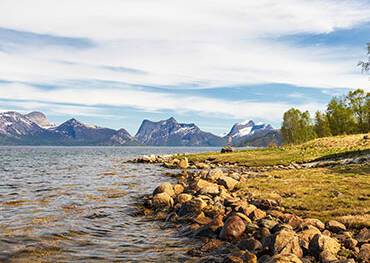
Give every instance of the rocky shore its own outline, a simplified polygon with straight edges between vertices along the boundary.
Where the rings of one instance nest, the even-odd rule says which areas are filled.
[[[213,163],[211,159],[204,163],[189,163],[187,159],[180,156],[144,156],[133,161],[143,163],[160,163],[166,167],[173,168],[178,168],[182,170],[175,175],[177,183],[164,183],[155,188],[153,193],[144,197],[140,207],[143,215],[167,222],[178,229],[179,234],[202,240],[202,245],[187,252],[197,258],[202,262],[303,262],[370,262],[370,232],[368,228],[356,229],[350,229],[340,222],[332,220],[324,222],[314,218],[303,218],[288,212],[275,200],[257,198],[251,193],[239,188],[241,183],[251,180],[261,172],[267,169],[298,169],[308,164],[293,164],[288,167],[284,166],[251,168],[238,168],[236,164],[221,164]],[[354,163],[368,161],[369,156],[338,161],[336,162]],[[326,162],[330,165],[338,165],[333,160],[320,162],[313,165],[322,165]]]

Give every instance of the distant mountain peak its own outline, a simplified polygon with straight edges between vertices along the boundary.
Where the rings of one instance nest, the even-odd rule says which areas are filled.
[[[271,130],[273,130],[273,127],[269,124],[260,123],[256,124],[253,120],[249,120],[239,123],[235,123],[230,131],[227,136],[228,137],[236,138],[240,138],[251,135],[255,133]]]
[[[49,122],[49,121],[44,113],[38,111],[34,111],[25,115],[26,117],[41,127],[47,129],[55,127],[55,124]]]

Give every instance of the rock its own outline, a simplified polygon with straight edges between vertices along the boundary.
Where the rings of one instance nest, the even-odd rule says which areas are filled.
[[[268,219],[261,219],[258,223],[259,226],[269,229],[271,229],[277,225],[278,223],[277,221]]]
[[[320,253],[320,262],[325,263],[330,263],[338,260],[338,258],[333,254],[328,251],[324,251]]]
[[[218,185],[207,181],[202,179],[199,179],[196,183],[195,187],[197,191],[199,191],[203,194],[218,194],[219,192],[219,187]]]
[[[175,195],[175,192],[171,183],[166,182],[164,183],[163,183],[156,188],[155,189],[153,192],[153,196],[160,193],[165,193],[172,197],[173,196]]]
[[[220,233],[220,238],[225,240],[229,240],[229,241],[240,238],[241,236],[244,232],[246,228],[245,224],[242,219],[238,216],[234,215],[234,216],[229,217],[226,221]]]
[[[191,200],[192,200],[193,196],[189,194],[183,193],[181,194],[179,194],[176,199],[177,199],[177,203],[178,203],[182,204],[187,202]]]
[[[325,228],[325,224],[321,221],[318,219],[311,218],[307,218],[303,221],[306,225],[310,225],[315,227],[321,231],[323,231]]]
[[[357,241],[359,241],[361,243],[369,243],[370,241],[370,230],[367,228],[365,227],[360,230],[360,231],[356,236]]]
[[[211,223],[212,221],[213,220],[205,216],[203,212],[202,212],[197,215],[197,216],[193,218],[194,222],[195,222],[201,225],[207,225]]]
[[[302,247],[308,250],[309,249],[309,245],[314,236],[318,235],[316,234],[321,234],[320,230],[313,226],[308,226],[307,229],[304,230],[298,233],[299,238],[301,246]]]
[[[267,260],[260,262],[267,263],[302,263],[302,261],[294,254],[278,254]]]
[[[258,209],[254,209],[249,215],[250,219],[254,221],[256,221],[262,219],[266,217],[266,212],[263,211],[257,208]]]
[[[239,182],[236,180],[230,177],[226,176],[222,176],[222,177],[218,179],[218,184],[222,185],[227,189],[230,191],[232,191]]]
[[[226,146],[221,149],[221,153],[229,153],[234,152],[233,148],[230,146]]]
[[[263,248],[262,243],[259,241],[253,238],[246,238],[248,239],[243,239],[240,241],[239,242],[237,246],[241,249],[243,250],[247,250],[254,253],[262,250]]]
[[[364,262],[362,263],[369,262],[370,262],[370,244],[363,244],[360,249],[360,250],[359,254],[357,258],[358,262]]]
[[[157,193],[153,198],[153,206],[155,209],[168,208],[172,207],[174,203],[174,202],[171,196],[166,193]]]
[[[301,248],[299,243],[299,239],[297,235],[294,231],[284,229],[274,234],[273,239],[270,250],[275,254],[293,254],[299,257],[303,257],[303,252]]]
[[[200,213],[207,205],[207,203],[203,200],[199,198],[192,198],[190,201],[183,203],[178,211],[178,215],[181,217],[186,216],[191,217]]]
[[[186,157],[182,159],[181,159],[178,164],[178,166],[179,168],[184,170],[188,168],[189,167],[189,163],[187,157]]]
[[[181,184],[176,184],[173,188],[174,191],[176,195],[178,195],[184,192],[184,188],[185,189],[183,185]]]
[[[327,222],[326,227],[329,231],[331,231],[335,233],[339,233],[343,231],[346,231],[346,229],[345,225],[339,222],[334,220],[331,220]]]
[[[345,247],[349,249],[353,249],[357,246],[358,242],[357,240],[349,237],[347,238],[343,241],[344,248]]]
[[[302,221],[304,220],[296,215],[290,214],[292,215],[288,215],[284,221],[288,224],[292,226],[294,230],[295,229],[297,228],[304,222]]]
[[[227,256],[223,261],[223,263],[243,263],[244,261],[242,257],[234,255],[229,255],[231,256]]]
[[[252,222],[245,214],[237,212],[236,215],[243,219],[244,220],[246,224],[251,224]]]
[[[324,252],[325,255],[331,254],[335,256],[339,251],[341,247],[340,245],[335,239],[325,235],[321,234],[316,234],[311,240],[309,247],[311,254],[316,256],[317,257],[321,257],[321,253]]]
[[[207,173],[205,177],[208,181],[209,180],[213,182],[217,181],[219,179],[224,176],[224,174],[222,170],[218,168],[217,169],[213,169],[208,172],[208,175]]]
[[[244,263],[257,263],[257,256],[254,254],[248,251],[245,251],[244,255],[242,257],[244,261]]]
[[[197,163],[199,162],[195,163],[196,168],[199,169],[209,169],[210,167],[208,164],[204,163],[200,162],[202,163]]]

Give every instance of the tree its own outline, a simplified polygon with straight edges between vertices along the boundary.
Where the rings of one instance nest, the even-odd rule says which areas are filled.
[[[302,113],[299,109],[292,108],[284,113],[283,122],[281,130],[284,143],[287,144],[292,144],[301,143],[312,139],[316,137],[315,132],[311,123],[310,115],[308,111]]]
[[[331,136],[331,132],[327,115],[318,111],[317,111],[315,115],[315,123],[314,128],[316,133],[319,138],[324,137]]]
[[[369,131],[367,125],[368,127],[367,105],[367,101],[369,98],[365,91],[361,89],[356,89],[358,90],[350,91],[346,97],[346,99],[348,106],[351,110],[355,118],[356,122],[356,132],[360,132],[360,133]]]
[[[367,44],[368,48],[367,46],[368,51],[367,54],[368,58],[366,59],[369,61],[360,61],[357,65],[362,67],[362,71],[364,72],[368,72],[370,69],[370,43]]]
[[[346,105],[345,100],[341,99],[337,97],[335,97],[329,102],[326,113],[328,119],[329,125],[332,135],[351,134],[355,132],[356,128],[356,123],[351,109]]]

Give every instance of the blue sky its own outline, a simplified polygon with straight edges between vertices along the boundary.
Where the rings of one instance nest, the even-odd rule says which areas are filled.
[[[51,121],[59,123],[73,117],[90,124],[115,128],[124,127],[134,134],[143,119],[161,120],[174,116],[178,121],[195,123],[204,130],[220,134],[226,133],[233,123],[249,119],[270,123],[276,127],[280,126],[283,112],[292,107],[313,112],[318,109],[323,110],[331,96],[344,94],[355,87],[370,90],[369,76],[363,74],[356,66],[359,60],[366,58],[366,43],[370,41],[370,0],[337,1],[327,0],[285,0],[277,2],[272,0],[251,1],[241,0],[205,0],[201,1],[157,0],[105,0],[2,0],[0,4],[0,111],[15,110],[22,112],[37,110],[45,112]]]

